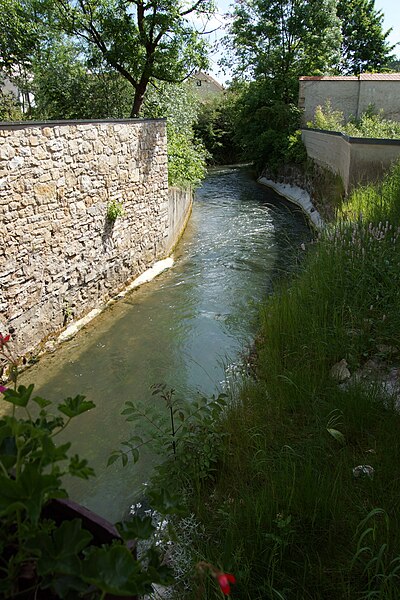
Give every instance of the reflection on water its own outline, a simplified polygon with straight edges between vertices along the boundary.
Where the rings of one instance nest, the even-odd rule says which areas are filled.
[[[96,478],[87,482],[75,479],[67,483],[71,497],[113,521],[118,520],[129,507],[152,468],[153,459],[150,453],[143,455],[139,463],[123,468],[118,464],[105,468],[109,453],[133,432],[132,425],[126,423],[120,414],[126,400],[159,402],[148,390],[153,383],[165,382],[183,395],[210,394],[218,392],[220,382],[224,380],[226,367],[238,360],[244,346],[250,343],[256,329],[257,304],[271,288],[271,277],[284,266],[295,248],[310,235],[302,216],[280,200],[273,192],[255,183],[248,172],[242,169],[227,168],[212,171],[196,195],[192,216],[186,231],[175,253],[175,265],[152,282],[134,291],[108,309],[55,353],[44,358],[24,375],[24,383],[34,381],[37,392],[52,400],[60,400],[64,397],[83,394],[95,402],[97,408],[74,420],[63,438],[73,441],[72,449],[87,459],[96,472]]]

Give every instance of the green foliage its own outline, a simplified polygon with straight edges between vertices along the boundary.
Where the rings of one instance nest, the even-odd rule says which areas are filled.
[[[196,135],[200,138],[208,153],[207,164],[231,164],[239,162],[240,156],[240,148],[235,138],[235,117],[237,110],[237,94],[233,91],[228,91],[222,96],[214,98],[201,104],[196,122],[194,127]]]
[[[260,171],[266,163],[272,172],[287,162],[303,162],[305,155],[300,140],[292,137],[299,126],[297,109],[298,101],[298,77],[302,75],[321,75],[381,68],[387,66],[391,58],[389,54],[391,50],[386,41],[388,34],[382,32],[382,14],[374,9],[373,0],[355,0],[350,2],[331,0],[321,2],[300,0],[246,0],[235,4],[225,44],[228,54],[221,62],[232,68],[239,81],[253,79],[242,91],[235,118],[236,142],[242,146],[243,159],[254,161]],[[213,130],[208,129],[208,136],[213,142]]]
[[[112,222],[115,222],[118,217],[122,217],[124,215],[124,211],[122,203],[115,200],[112,200],[107,206],[107,219]]]
[[[74,398],[67,398],[57,406],[56,416],[47,411],[51,403],[43,398],[34,395],[34,386],[15,385],[14,389],[1,386],[0,393],[9,407],[0,419],[0,523],[2,534],[0,545],[0,593],[2,598],[57,598],[74,599],[83,597],[104,598],[106,593],[122,595],[144,594],[150,592],[152,583],[167,584],[171,581],[169,570],[161,565],[157,553],[151,547],[139,562],[123,543],[135,536],[148,539],[152,532],[147,521],[137,518],[131,523],[122,523],[117,526],[123,534],[121,541],[116,540],[113,545],[94,546],[91,533],[83,529],[81,519],[64,521],[57,525],[44,511],[49,510],[49,503],[52,499],[68,497],[61,481],[66,474],[86,479],[95,475],[93,471],[78,455],[69,456],[70,443],[56,445],[56,436],[67,427],[70,420],[94,408],[94,403],[79,395]],[[15,367],[15,361],[9,349],[10,336],[0,336],[0,361]]]
[[[2,0],[0,15],[0,70],[9,74],[15,74],[15,69],[23,69],[30,66],[32,55],[40,44],[42,32],[40,25],[34,18],[33,9],[34,8],[28,0]]]
[[[80,2],[58,0],[42,1],[41,6],[43,18],[51,29],[68,35],[73,44],[80,38],[87,57],[95,62],[101,57],[106,64],[121,75],[133,89],[134,95],[130,116],[137,116],[140,112],[145,93],[150,82],[159,80],[173,82],[182,81],[192,70],[206,67],[205,43],[190,22],[190,16],[194,17],[198,14],[212,14],[213,6],[211,0],[202,0],[189,7],[183,3],[170,0],[157,1],[152,4],[146,4],[140,0],[124,3],[112,1],[84,0]]]
[[[304,0],[269,0],[265,2],[258,0],[246,0],[236,4],[233,13],[234,18],[230,27],[230,36],[226,38],[227,49],[231,51],[230,66],[235,68],[237,75],[249,74],[259,80],[266,79],[270,82],[274,96],[285,103],[294,102],[297,95],[298,77],[305,74],[312,75],[322,74],[337,65],[340,40],[340,23],[336,15],[336,1],[308,2]]]
[[[204,177],[206,172],[205,163],[206,153],[201,143],[183,134],[178,133],[172,128],[167,127],[168,135],[168,177],[169,185],[185,188],[198,185]]]
[[[150,118],[167,118],[168,154],[168,178],[170,186],[176,186],[185,188],[197,186],[204,177],[206,169],[206,151],[202,143],[197,138],[194,131],[194,126],[199,108],[198,101],[187,84],[163,84],[156,86],[151,86],[146,94],[143,106],[143,116]]]
[[[237,102],[237,111],[235,117],[235,139],[242,148],[242,156],[247,160],[252,160],[260,172],[266,163],[273,170],[288,161],[301,162],[305,159],[304,148],[297,130],[300,124],[300,111],[295,105],[283,103],[282,101],[274,99],[270,82],[256,81],[242,88],[240,96]]]
[[[344,120],[343,112],[338,110],[333,109],[329,100],[327,100],[324,107],[318,106],[315,112],[314,120],[308,123],[309,127],[331,131],[339,131],[353,137],[396,139],[400,139],[400,126],[399,122],[386,119],[380,114],[376,114],[374,107],[371,105],[359,118],[351,117],[347,123]]]
[[[341,131],[344,126],[344,119],[343,112],[339,110],[335,110],[332,108],[330,99],[327,99],[323,108],[320,104],[316,109],[313,122],[307,123],[308,127],[325,130],[332,131]]]
[[[90,63],[77,43],[73,43],[64,38],[55,36],[34,58],[31,70],[34,76],[31,88],[35,98],[35,104],[32,110],[32,115],[37,119],[71,119],[122,118],[128,116],[132,100],[132,93],[129,84],[117,73],[107,68],[99,58],[94,65],[93,59]]]
[[[219,448],[224,435],[217,429],[216,425],[226,405],[226,398],[224,394],[210,398],[200,397],[192,401],[176,398],[174,390],[167,388],[165,384],[153,386],[153,397],[165,405],[165,413],[161,413],[158,403],[150,407],[129,401],[125,403],[125,408],[122,412],[127,421],[140,424],[140,428],[136,426],[134,435],[127,441],[123,442],[121,450],[115,450],[110,456],[108,463],[111,464],[120,458],[124,466],[131,457],[135,463],[139,458],[140,450],[144,445],[149,444],[155,452],[164,459],[170,459],[158,469],[161,473],[168,473],[169,489],[180,488],[182,481],[195,476],[196,484],[213,476]]]
[[[23,117],[21,109],[18,101],[12,93],[7,93],[0,89],[0,121],[15,121],[22,120]],[[0,82],[1,85],[1,79]]]
[[[341,57],[339,68],[340,73],[357,75],[363,72],[381,72],[388,69],[390,61],[394,58],[391,54],[394,47],[389,45],[388,38],[392,29],[384,32],[383,27],[383,12],[376,9],[374,0],[339,0],[337,4],[337,14],[341,21],[342,40]]]

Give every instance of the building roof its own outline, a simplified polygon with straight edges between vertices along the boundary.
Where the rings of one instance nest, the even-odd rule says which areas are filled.
[[[385,81],[389,80],[394,81],[400,81],[400,73],[363,73],[358,76],[303,76],[299,77],[299,80],[308,81],[351,81],[358,80],[365,81],[369,80],[380,81]]]
[[[198,71],[192,75],[192,79],[196,79],[209,82],[222,91],[224,90],[223,86],[215,79],[210,75],[202,71]]]

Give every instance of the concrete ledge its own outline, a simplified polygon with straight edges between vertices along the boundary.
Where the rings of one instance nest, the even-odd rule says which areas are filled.
[[[323,219],[312,203],[310,196],[307,192],[300,187],[282,183],[278,183],[268,179],[265,177],[259,177],[258,182],[271,188],[277,193],[285,198],[292,203],[300,207],[305,213],[311,222],[317,229],[321,229],[324,225]]]

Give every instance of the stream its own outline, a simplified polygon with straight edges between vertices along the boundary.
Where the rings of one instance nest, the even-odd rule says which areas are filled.
[[[174,253],[175,264],[151,282],[138,288],[107,308],[104,312],[53,353],[43,356],[40,361],[21,376],[21,383],[35,383],[36,393],[55,402],[81,393],[96,404],[96,408],[75,419],[63,434],[63,440],[73,441],[71,451],[87,459],[97,475],[87,481],[72,477],[66,484],[70,497],[113,522],[121,519],[137,498],[155,463],[150,451],[144,452],[137,464],[123,467],[119,461],[107,468],[106,463],[111,452],[133,433],[133,426],[120,415],[126,401],[161,402],[151,395],[150,385],[164,382],[186,398],[218,393],[240,367],[246,350],[251,344],[257,330],[258,303],[272,290],[272,280],[296,258],[301,243],[310,239],[311,233],[301,212],[268,189],[256,183],[250,171],[243,168],[228,167],[210,170],[204,183],[196,192],[193,211],[185,232]]]

